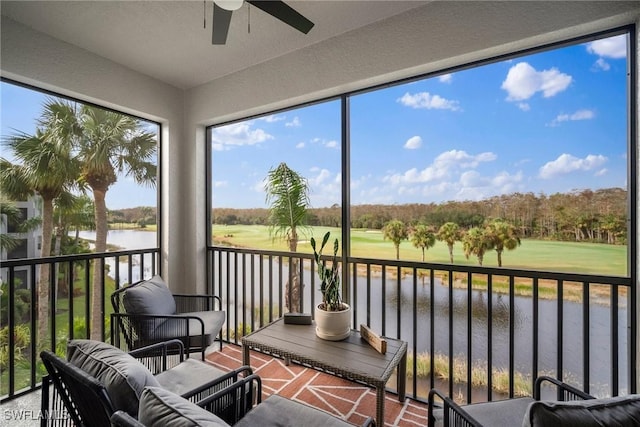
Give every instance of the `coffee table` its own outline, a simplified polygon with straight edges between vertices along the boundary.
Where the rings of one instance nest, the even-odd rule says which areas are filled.
[[[407,342],[385,337],[387,344],[386,354],[379,353],[364,340],[356,330],[352,330],[351,335],[342,341],[329,341],[318,338],[315,333],[315,324],[307,325],[285,324],[281,318],[242,338],[243,352],[243,365],[250,365],[250,349],[285,359],[286,363],[293,361],[299,364],[323,371],[327,373],[376,388],[376,425],[384,426],[384,410],[385,386],[393,372],[397,368],[397,390],[399,402],[404,402],[406,393],[406,360]]]

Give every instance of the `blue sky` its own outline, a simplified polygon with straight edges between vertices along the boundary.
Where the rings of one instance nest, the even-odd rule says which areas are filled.
[[[382,203],[390,204],[443,202],[449,200],[474,200],[514,192],[555,193],[587,188],[627,187],[626,36],[619,36],[536,54],[361,94],[351,98],[351,204]],[[284,162],[309,180],[312,207],[324,207],[341,202],[340,102],[330,101],[212,129],[214,207],[265,207],[264,180],[270,168]],[[33,132],[46,95],[6,83],[1,83],[1,136],[9,135],[15,129],[29,133]],[[107,192],[107,207],[113,209],[157,204],[154,190],[139,187],[124,176]],[[1,156],[11,158],[4,150]]]
[[[42,106],[49,96],[40,92],[3,82],[0,85],[0,124],[1,134],[3,138],[16,133],[16,131],[32,134],[36,131],[36,122],[42,111]],[[155,207],[157,203],[156,190],[146,187],[140,187],[130,178],[120,175],[117,182],[108,191],[106,197],[107,208],[111,210],[141,206],[151,206]],[[15,161],[9,151],[4,147],[0,147],[0,156],[11,161]],[[157,133],[157,125],[149,123],[148,131]]]
[[[383,203],[388,204],[441,202],[451,200],[477,200],[492,196],[516,192],[553,193],[589,188],[627,187],[626,35],[585,43],[361,94],[351,98],[351,204]],[[332,101],[213,129],[213,207],[266,207],[263,187],[268,170],[283,161],[309,180],[312,207],[324,207],[340,202],[340,103]]]

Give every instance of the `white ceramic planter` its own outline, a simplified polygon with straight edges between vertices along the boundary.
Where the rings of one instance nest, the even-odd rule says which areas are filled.
[[[349,305],[344,303],[342,304],[348,308],[346,310],[338,311],[326,311],[319,308],[320,303],[315,309],[316,334],[319,338],[332,341],[337,341],[345,339],[350,335],[351,329],[351,309]]]

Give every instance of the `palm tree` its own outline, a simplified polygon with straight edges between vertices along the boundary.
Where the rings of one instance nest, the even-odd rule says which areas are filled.
[[[63,238],[68,235],[70,226],[75,229],[75,239],[77,244],[80,229],[86,229],[95,230],[94,205],[92,199],[85,194],[77,195],[69,193],[62,193],[56,200],[54,204],[55,240],[53,254],[57,256],[62,254],[61,248]]]
[[[466,258],[468,259],[470,255],[474,255],[477,257],[480,267],[483,263],[483,258],[486,251],[493,248],[493,242],[490,235],[483,230],[477,227],[470,228],[463,239],[463,247]]]
[[[394,244],[396,251],[396,259],[399,260],[399,246],[402,241],[408,239],[408,231],[406,225],[402,221],[398,220],[391,220],[384,225],[382,229],[383,233],[383,238],[386,240],[391,240]]]
[[[501,219],[496,219],[486,226],[485,232],[492,241],[492,245],[497,253],[498,266],[502,267],[502,254],[505,249],[510,250],[516,249],[521,243],[518,233],[517,228],[511,224]]]
[[[285,163],[281,163],[278,167],[270,169],[268,173],[265,187],[266,195],[266,203],[271,205],[269,218],[270,232],[273,236],[286,240],[291,252],[297,252],[298,229],[307,226],[309,204],[309,189],[307,180],[291,169]],[[290,265],[290,278],[286,285],[286,306],[290,312],[297,312],[300,308],[300,280],[298,270],[298,262],[297,258],[292,258]]]
[[[48,133],[39,128],[34,135],[18,132],[2,139],[2,144],[10,149],[14,158],[20,163],[13,164],[2,158],[2,166],[0,174],[0,185],[4,194],[15,200],[25,200],[35,195],[39,195],[42,200],[42,241],[41,252],[43,257],[51,256],[51,249],[53,226],[53,202],[63,192],[71,188],[73,182],[77,175],[77,164],[71,156],[71,146],[64,141],[50,138]],[[40,266],[39,278],[37,285],[37,302],[39,343],[43,348],[48,336],[50,274],[49,269],[49,264],[45,263]]]
[[[75,195],[64,191],[54,202],[54,233],[55,237],[53,251],[53,255],[57,256],[69,253],[71,247],[75,254],[79,246],[79,228],[95,229],[95,220],[94,215],[93,202],[90,197],[85,194]],[[68,296],[74,290],[69,288],[68,283],[73,283],[73,280],[69,281],[69,274],[73,274],[73,267],[70,269],[68,263],[56,263],[57,270],[55,276],[59,282],[56,285],[56,295]],[[71,244],[67,244],[70,227],[75,227],[75,241]]]
[[[154,187],[156,182],[156,165],[154,161],[157,149],[157,142],[154,135],[144,130],[140,122],[135,118],[84,104],[78,108],[70,103],[58,101],[51,110],[52,114],[48,118],[49,126],[53,134],[63,138],[69,135],[73,135],[75,155],[80,165],[80,181],[91,189],[94,198],[96,230],[95,253],[105,252],[108,227],[107,218],[107,209],[105,199],[110,186],[116,183],[119,173],[132,178],[137,184]],[[103,273],[100,262],[96,262],[93,266],[91,306],[91,338],[100,340],[102,336],[102,326],[104,322],[102,300]]]
[[[426,261],[425,260],[425,250],[429,249],[435,245],[436,238],[435,235],[430,227],[423,224],[419,224],[415,226],[411,233],[411,241],[414,246],[422,251],[422,262]]]
[[[460,241],[462,238],[462,234],[457,223],[451,222],[447,222],[440,227],[436,235],[437,239],[446,243],[449,249],[450,263],[453,264],[453,248],[456,241]]]

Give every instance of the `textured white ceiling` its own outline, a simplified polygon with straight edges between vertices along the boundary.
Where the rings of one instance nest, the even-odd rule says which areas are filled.
[[[212,46],[211,41],[211,19],[213,4],[211,0],[153,1],[1,1],[1,14],[34,29],[180,88],[186,89],[206,83],[220,77],[415,8],[425,5],[428,1],[321,1],[311,0],[286,2],[316,24],[309,34],[305,35],[258,9],[245,3],[241,9],[233,13],[227,44],[223,46]],[[247,30],[250,15],[251,32]],[[205,16],[207,28],[203,28]]]

